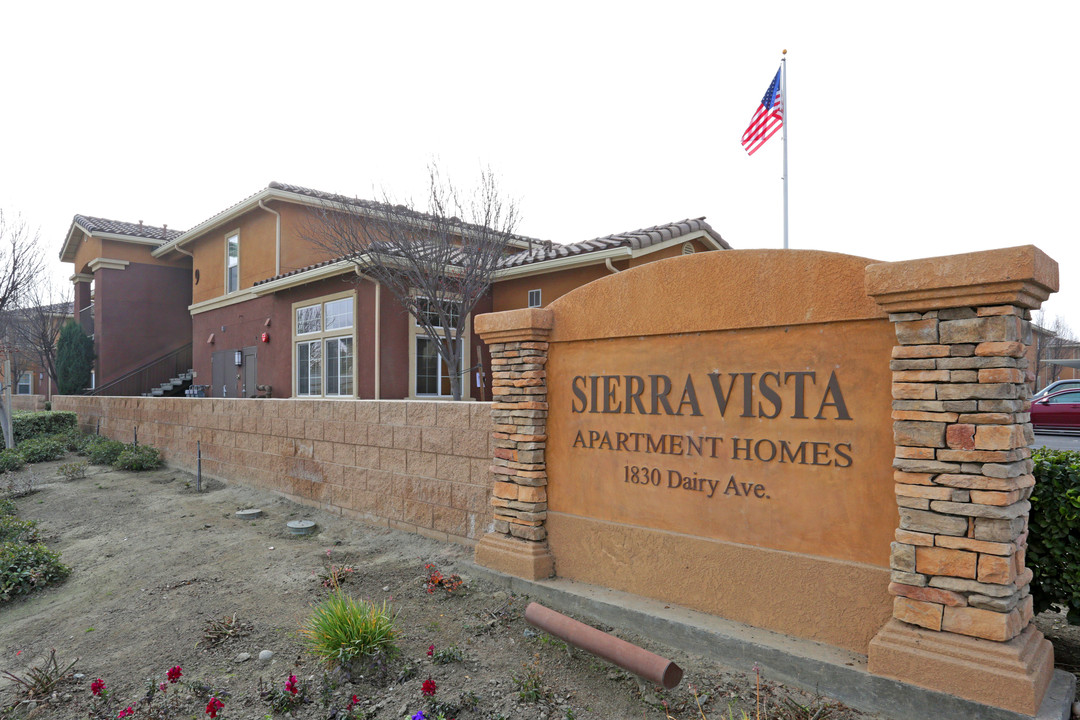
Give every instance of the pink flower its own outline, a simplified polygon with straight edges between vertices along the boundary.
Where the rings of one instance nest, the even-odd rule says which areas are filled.
[[[293,673],[289,678],[285,685],[285,690],[289,692],[294,695],[298,694],[297,682],[297,678]]]
[[[120,711],[117,717],[118,720],[123,718],[134,714],[134,710],[130,705],[125,709]]]
[[[224,705],[222,701],[215,697],[211,697],[206,707],[205,711],[210,717],[212,719],[216,718],[219,710],[223,709]]]
[[[435,646],[433,644],[431,645],[430,645],[427,651],[427,656],[433,656],[433,654]]]
[[[430,677],[425,680],[422,686],[422,694],[425,696],[433,696],[436,694],[437,686],[435,682]]]
[[[94,696],[98,696],[104,691],[106,687],[104,682],[100,677],[91,683],[91,691]]]
[[[159,689],[162,693],[166,693],[167,691],[167,683],[163,682],[161,683],[160,683],[158,687]]]
[[[169,669],[166,674],[168,681],[175,684],[183,674],[180,666],[178,665]]]
[[[359,704],[360,701],[357,695],[354,694],[351,698],[347,706],[347,710],[351,710],[355,705]]]

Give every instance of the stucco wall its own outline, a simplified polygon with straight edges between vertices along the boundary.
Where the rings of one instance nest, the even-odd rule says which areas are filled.
[[[44,395],[12,395],[12,409],[16,410],[37,411],[44,410],[44,407],[46,399]]]
[[[491,520],[489,502],[492,453],[490,403],[420,401],[271,400],[54,396],[54,410],[77,412],[82,429],[93,432],[99,425],[102,435],[130,443],[136,425],[140,442],[159,448],[170,466],[195,471],[197,441],[201,441],[203,476],[272,490],[295,501],[379,524],[470,545],[487,531]]]

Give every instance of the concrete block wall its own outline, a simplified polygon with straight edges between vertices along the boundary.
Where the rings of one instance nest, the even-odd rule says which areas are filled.
[[[44,395],[12,395],[12,409],[22,411],[40,411],[45,409],[45,405],[46,399]]]
[[[197,442],[201,445],[203,476],[275,491],[295,501],[370,522],[445,540],[471,545],[491,529],[492,518],[489,501],[491,491],[492,425],[490,403],[394,400],[215,399],[54,396],[53,409],[77,412],[81,429],[130,443],[137,428],[139,442],[159,448],[169,466],[195,471]]]

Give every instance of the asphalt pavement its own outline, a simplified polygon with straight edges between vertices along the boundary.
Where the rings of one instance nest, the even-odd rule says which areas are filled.
[[[1051,449],[1060,450],[1073,450],[1080,451],[1080,435],[1053,434],[1045,433],[1035,433],[1035,440],[1031,447],[1036,448],[1046,447]]]

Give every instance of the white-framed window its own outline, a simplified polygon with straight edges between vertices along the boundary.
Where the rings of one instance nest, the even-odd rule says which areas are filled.
[[[16,394],[21,395],[27,395],[32,394],[32,374],[29,372],[25,372],[20,375],[16,386]]]
[[[437,340],[427,334],[426,330],[413,318],[411,325],[411,349],[410,360],[413,395],[427,397],[452,397],[450,377],[446,362],[439,354]],[[463,396],[467,397],[469,393],[468,375],[464,372],[467,367],[469,341],[468,326],[468,317],[466,317],[460,345]],[[418,297],[419,311],[434,327],[437,332],[442,331],[438,314],[427,297]],[[456,325],[459,317],[459,306],[455,304],[445,310],[452,324]]]
[[[295,396],[355,397],[356,354],[355,349],[355,293],[348,292],[341,294],[293,304],[293,311]]]
[[[239,231],[235,231],[226,237],[226,293],[234,292],[239,289]]]
[[[528,308],[538,308],[542,306],[541,293],[541,289],[528,290]]]

